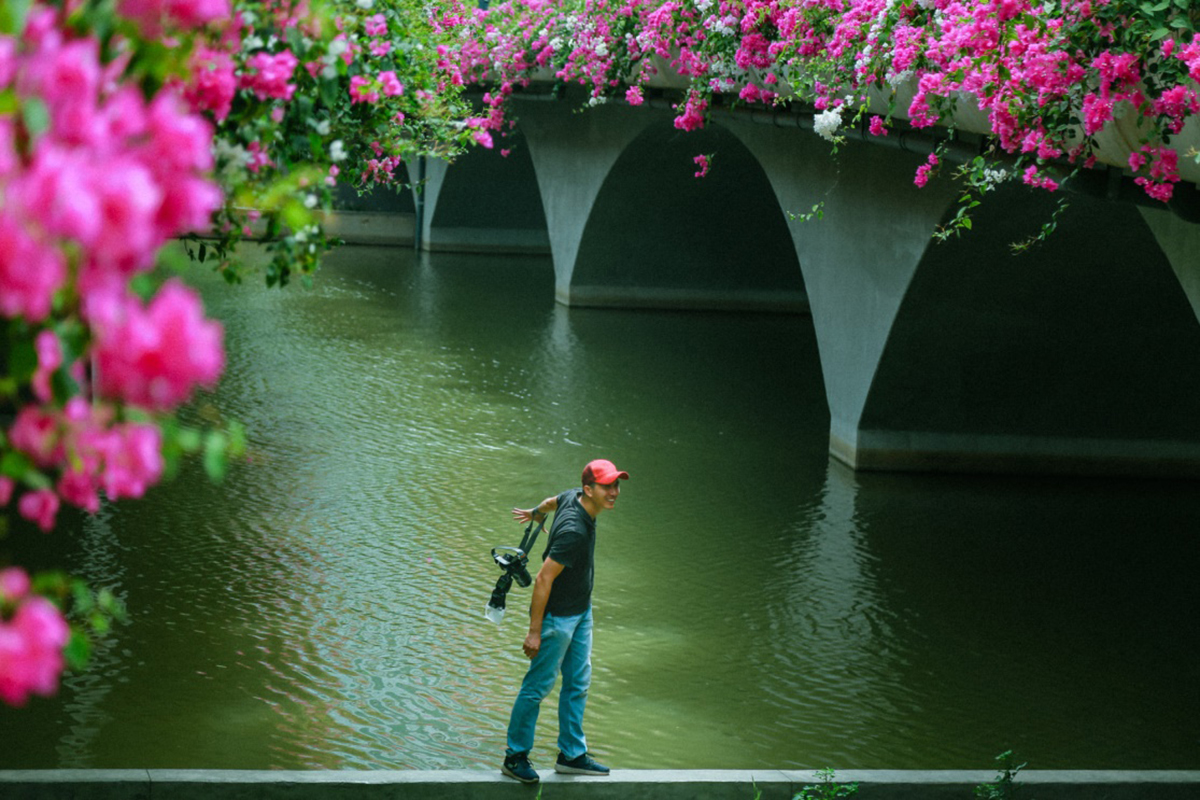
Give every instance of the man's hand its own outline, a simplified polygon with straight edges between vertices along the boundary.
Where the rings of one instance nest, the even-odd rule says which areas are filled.
[[[523,650],[527,658],[533,659],[540,649],[541,641],[541,637],[539,632],[530,632],[525,639],[523,645]]]

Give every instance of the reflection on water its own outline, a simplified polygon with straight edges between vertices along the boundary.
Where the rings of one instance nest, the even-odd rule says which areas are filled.
[[[349,247],[338,253],[311,290],[230,289],[204,278],[210,310],[226,322],[230,367],[219,391],[194,409],[241,419],[251,432],[251,459],[216,488],[192,468],[148,498],[78,520],[72,537],[15,532],[2,546],[32,565],[64,559],[71,570],[121,592],[133,618],[102,641],[90,672],[70,677],[59,697],[0,713],[0,767],[496,768],[510,705],[523,670],[520,612],[529,592],[515,588],[503,627],[484,622],[481,611],[496,576],[488,551],[520,539],[507,511],[572,485],[586,459],[608,456],[633,474],[616,510],[600,520],[595,675],[588,714],[589,742],[601,758],[622,768],[988,768],[999,751],[1014,746],[1041,768],[1197,768],[1200,764],[1196,629],[1199,497],[1194,484],[852,474],[826,457],[828,418],[810,321],[791,317],[572,310],[555,305],[549,263],[538,259],[431,256]],[[535,756],[553,758],[554,713],[546,713]]]

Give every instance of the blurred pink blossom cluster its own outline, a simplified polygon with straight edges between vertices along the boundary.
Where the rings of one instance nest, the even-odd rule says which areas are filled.
[[[195,110],[211,112],[215,120],[219,122],[225,119],[232,109],[232,104],[237,88],[237,81],[233,59],[228,53],[202,45],[196,48],[191,55],[190,71],[191,75],[189,83],[183,90],[183,95]]]
[[[97,389],[100,396],[155,410],[169,410],[188,400],[197,386],[212,387],[220,376],[224,363],[221,325],[205,318],[201,301],[195,292],[173,279],[167,283],[145,307],[133,296],[96,293],[85,310],[95,333],[96,345]]]
[[[186,401],[197,386],[212,386],[220,375],[224,360],[221,326],[205,319],[198,295],[180,284],[168,281],[146,304],[129,290],[130,279],[153,268],[159,249],[176,235],[206,228],[223,195],[208,175],[213,165],[211,124],[187,110],[173,89],[163,89],[147,99],[139,85],[124,80],[124,59],[103,63],[97,38],[72,34],[55,8],[35,3],[21,37],[0,36],[0,89],[11,92],[26,113],[0,118],[0,314],[32,325],[37,363],[30,385],[35,402],[19,409],[7,442],[53,481],[53,489],[36,482],[23,488],[7,476],[0,487],[5,505],[19,492],[17,511],[46,531],[53,527],[60,500],[95,512],[101,492],[112,498],[140,496],[162,474],[161,438],[155,425],[125,422],[122,406],[163,413]],[[229,6],[220,2],[122,3],[146,26],[159,19],[196,25]],[[70,348],[63,347],[66,322],[84,327]]]
[[[158,248],[178,233],[204,228],[221,199],[221,191],[203,174],[212,167],[212,128],[201,118],[185,112],[175,95],[164,91],[147,103],[137,86],[120,84],[120,62],[101,64],[98,41],[91,37],[73,39],[57,26],[54,10],[37,5],[21,40],[0,37],[0,86],[13,89],[27,109],[45,108],[45,130],[30,130],[11,117],[0,120],[0,180],[5,200],[0,216],[0,236],[8,246],[0,249],[0,312],[37,323],[48,315],[52,297],[68,279],[68,253],[77,254],[80,291],[86,292],[123,283],[133,275],[152,268]]]
[[[146,37],[155,37],[161,34],[164,28],[187,29],[195,28],[216,20],[227,18],[230,14],[230,6],[228,0],[119,0],[118,7],[119,13],[137,23]]]
[[[179,81],[143,84],[132,65],[134,48],[79,32],[65,20],[75,3],[64,8],[34,0],[19,36],[0,35],[0,91],[18,112],[0,115],[0,314],[7,326],[9,348],[28,346],[36,362],[29,372],[7,365],[17,389],[5,388],[5,401],[15,403],[15,419],[7,432],[0,501],[45,531],[53,530],[62,502],[96,513],[106,499],[139,497],[160,479],[164,470],[163,437],[155,419],[189,399],[196,387],[213,385],[224,368],[221,325],[205,318],[198,294],[172,279],[155,291],[150,280],[135,294],[132,281],[152,271],[163,244],[182,234],[206,229],[224,197],[209,175],[214,166],[212,125],[188,106],[210,111],[217,120],[228,114],[235,90],[229,55],[202,47],[193,52],[194,80],[184,89]],[[56,606],[33,591],[26,572],[13,567],[0,572],[0,701],[22,705],[30,695],[55,691],[71,629]],[[147,37],[204,23],[230,14],[228,0],[120,0],[118,5]],[[252,75],[254,91],[285,94],[275,60]]]
[[[93,513],[99,510],[101,490],[111,499],[142,496],[147,488],[157,482],[162,473],[161,434],[155,425],[127,422],[114,422],[112,410],[104,406],[94,406],[79,396],[68,401],[63,409],[33,405],[22,408],[9,432],[12,445],[30,456],[36,465],[43,468],[65,465],[53,492],[47,489],[34,490],[22,496],[20,512],[35,522],[45,531],[52,529],[59,498]],[[3,486],[11,494],[11,481]]]
[[[286,49],[276,53],[258,52],[247,60],[248,71],[241,76],[241,85],[253,91],[259,99],[272,99],[291,100],[297,88],[291,81],[296,68],[299,63],[295,55]]]
[[[0,699],[11,705],[23,705],[31,694],[47,696],[55,692],[64,662],[62,652],[70,637],[69,627],[61,612],[47,599],[31,594],[31,583],[26,571],[12,567],[0,571]]]

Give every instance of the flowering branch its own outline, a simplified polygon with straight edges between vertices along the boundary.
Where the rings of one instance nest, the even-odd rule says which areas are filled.
[[[901,118],[915,128],[958,127],[960,112],[977,117],[988,139],[986,168],[958,173],[973,199],[994,187],[1000,159],[1010,162],[1004,179],[1055,192],[1071,171],[1107,163],[1129,168],[1148,196],[1166,203],[1181,179],[1175,138],[1200,108],[1200,40],[1195,35],[1200,12],[1184,0],[796,0],[571,0],[513,0],[471,17],[458,55],[469,80],[499,87],[487,95],[489,130],[503,130],[505,101],[515,88],[544,76],[585,86],[590,106],[621,98],[638,106],[652,87],[683,79],[684,87],[676,108],[675,127],[691,131],[705,124],[716,94],[735,104],[799,105],[815,110],[815,132],[837,145],[843,125],[870,114],[870,134],[882,137]],[[1116,126],[1132,124],[1136,143],[1131,153],[1111,153],[1103,141]],[[934,165],[920,167],[914,181],[923,186]]]

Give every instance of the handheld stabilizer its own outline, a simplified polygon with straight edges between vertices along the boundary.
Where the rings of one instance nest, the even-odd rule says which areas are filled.
[[[498,624],[503,620],[507,595],[514,581],[522,588],[529,586],[533,582],[528,570],[528,554],[545,524],[546,516],[536,527],[532,516],[519,547],[498,546],[491,549],[492,560],[501,568],[502,574],[497,580],[485,610],[485,617]]]

